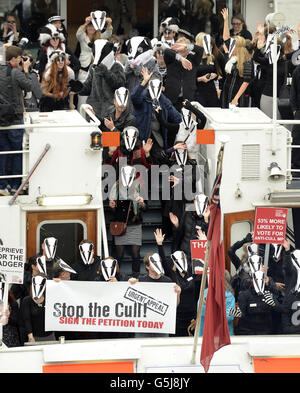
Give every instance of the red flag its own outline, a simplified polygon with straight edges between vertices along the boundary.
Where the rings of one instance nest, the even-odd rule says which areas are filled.
[[[223,242],[221,242],[221,212],[219,200],[219,192],[222,174],[218,174],[212,192],[210,212],[210,222],[207,236],[207,240],[211,242],[210,246],[209,263],[209,281],[205,313],[204,326],[201,350],[200,361],[206,373],[208,371],[212,357],[217,350],[231,343],[226,315],[225,294],[225,264],[223,246]]]

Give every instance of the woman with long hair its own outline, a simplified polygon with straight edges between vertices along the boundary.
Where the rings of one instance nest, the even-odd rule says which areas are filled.
[[[223,34],[225,57],[227,61],[225,65],[225,78],[221,98],[221,104],[222,108],[228,108],[230,104],[237,106],[248,106],[248,101],[245,96],[246,91],[253,77],[253,66],[252,57],[246,45],[246,40],[240,36],[235,36],[235,47],[231,56],[229,52],[230,38],[228,23],[228,9],[224,8],[221,12],[224,20],[224,27]]]
[[[69,95],[68,84],[70,80],[75,78],[73,70],[69,67],[67,65],[68,58],[67,54],[61,51],[56,51],[51,54],[51,64],[44,74],[42,82],[42,87],[43,95],[40,101],[40,111],[43,112],[57,110],[70,109],[74,109],[73,100],[73,95]]]
[[[205,107],[216,107],[220,106],[220,104],[218,96],[215,82],[222,78],[223,73],[222,68],[224,68],[224,57],[217,47],[215,41],[211,36],[210,53],[206,55],[206,49],[204,50],[202,58],[197,70],[197,89],[195,95],[195,100]],[[208,34],[201,32],[196,35],[196,45],[204,47],[203,41],[205,36]]]

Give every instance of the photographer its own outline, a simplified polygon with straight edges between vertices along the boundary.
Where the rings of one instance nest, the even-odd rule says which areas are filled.
[[[13,45],[17,45],[21,38],[20,28],[20,24],[18,20],[18,19],[14,13],[7,13],[4,18],[2,34],[1,35],[1,40],[6,43],[12,44]]]
[[[29,92],[24,95],[24,104],[26,112],[31,112],[40,110],[39,109],[39,101],[42,95],[42,91],[38,73],[34,69],[34,61],[33,56],[30,52],[26,51],[24,51],[22,58],[25,63],[28,58],[30,59],[30,63],[29,70],[28,74],[32,82],[32,91]]]
[[[22,49],[13,45],[6,48],[6,64],[0,66],[0,89],[2,98],[11,105],[11,113],[7,123],[10,125],[24,124],[23,118],[24,106],[23,91],[28,92],[32,90],[32,82],[29,75],[30,59],[22,60]],[[0,151],[18,151],[22,150],[22,145],[24,129],[11,129],[0,131]],[[14,178],[10,179],[0,179],[0,195],[10,195],[10,191],[14,194],[21,184],[20,178]],[[11,156],[10,169],[11,175],[22,175],[22,154],[15,154]],[[8,155],[0,155],[0,176],[8,175]],[[23,68],[23,73],[20,69],[20,63]]]

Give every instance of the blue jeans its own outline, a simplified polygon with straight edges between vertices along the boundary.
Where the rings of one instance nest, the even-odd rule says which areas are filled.
[[[12,129],[8,130],[0,130],[0,151],[11,151],[22,150],[22,146],[24,131],[24,129],[17,129],[15,130]],[[22,154],[8,154],[2,155],[1,153],[0,158],[0,176],[11,175],[22,175]],[[13,178],[11,179],[0,179],[0,189],[5,189],[8,185],[14,189],[18,189],[21,183],[21,178]],[[20,124],[24,124],[23,120],[13,122],[15,125]]]

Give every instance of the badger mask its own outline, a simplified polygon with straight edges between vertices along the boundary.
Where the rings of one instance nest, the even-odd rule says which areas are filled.
[[[0,273],[0,301],[4,301],[5,287],[6,283],[6,279],[4,274]]]
[[[175,265],[177,269],[180,273],[182,273],[186,274],[188,269],[188,264],[186,254],[182,251],[177,251],[171,254],[171,258]]]
[[[261,270],[262,266],[263,266],[263,262],[262,257],[259,256],[254,254],[249,257],[248,262],[250,268],[251,274],[253,274],[257,271]]]
[[[174,152],[174,153],[176,160],[177,164],[180,166],[182,166],[186,164],[188,156],[188,152],[187,149],[176,149]]]
[[[123,187],[127,188],[131,187],[136,175],[136,170],[134,167],[130,166],[125,166],[121,168],[121,182]]]
[[[149,85],[149,93],[152,100],[153,101],[157,103],[158,103],[162,90],[162,84],[161,80],[157,79],[151,79],[149,82],[148,87]]]
[[[162,275],[164,275],[164,269],[163,269],[160,257],[158,253],[155,253],[150,256],[149,257],[149,262],[151,266],[157,274]]]
[[[46,278],[38,275],[32,278],[32,295],[33,299],[37,300],[38,299],[42,296],[45,290],[46,286]]]
[[[265,274],[263,271],[259,270],[259,271],[254,272],[252,276],[252,281],[253,287],[255,291],[258,295],[263,295],[265,288]]]
[[[44,255],[40,257],[37,257],[37,265],[39,272],[44,274],[47,275],[46,262],[46,258]]]
[[[193,119],[193,115],[191,111],[185,108],[182,108],[181,110],[183,125],[184,123],[185,130],[189,130],[193,129],[196,125],[197,124],[195,120]]]
[[[133,37],[127,41],[126,42],[127,48],[127,52],[129,64],[133,65],[131,66],[138,65],[144,65],[152,59],[153,55],[153,51],[150,39],[146,37],[138,36],[134,37]]]
[[[228,53],[229,59],[232,55],[234,51],[236,44],[236,40],[232,38],[230,38],[230,42],[228,51],[230,52]]]
[[[112,258],[107,258],[109,259],[102,260],[101,263],[101,271],[105,281],[109,281],[110,277],[115,277],[117,269],[117,260]]]
[[[124,87],[121,87],[115,91],[114,96],[115,99],[117,103],[120,107],[126,107],[128,103],[129,95],[129,91],[128,89]]]
[[[92,262],[94,254],[94,245],[91,243],[84,243],[80,245],[79,244],[79,249],[82,260],[84,263],[84,264],[88,265]]]
[[[64,261],[60,258],[58,261],[58,263],[61,269],[62,268],[65,272],[74,273],[72,274],[77,274],[77,272],[73,269]]]
[[[57,243],[58,243],[57,239],[53,237],[48,237],[50,238],[45,238],[44,243],[44,248],[47,260],[48,259],[54,259],[56,253],[57,247]]]
[[[295,249],[291,254],[291,260],[297,272],[297,281],[294,290],[298,292],[300,291],[300,250]]]
[[[282,244],[272,244],[274,248],[274,252],[273,257],[275,260],[278,260],[280,257],[282,249]]]
[[[135,127],[130,126],[125,128],[124,129],[122,134],[126,149],[129,151],[133,151],[139,135],[138,129]]]
[[[106,66],[109,71],[115,62],[115,49],[114,44],[104,39],[96,39],[93,46],[94,65],[98,65],[102,64]]]
[[[96,31],[100,31],[102,34],[105,30],[106,18],[106,12],[97,10],[90,13],[92,23]]]
[[[200,217],[202,217],[205,212],[209,202],[209,200],[207,196],[203,194],[199,194],[195,196],[195,198],[194,203],[197,215]]]
[[[252,243],[252,244],[247,246],[247,250],[248,254],[249,257],[254,254],[258,255],[259,251],[259,249],[258,244]]]
[[[211,56],[212,55],[211,48],[211,36],[207,34],[203,36],[203,46],[205,53],[207,56]]]

